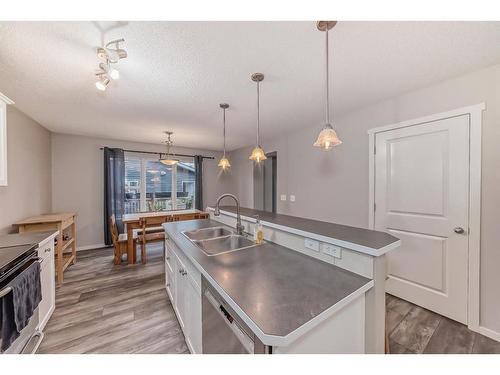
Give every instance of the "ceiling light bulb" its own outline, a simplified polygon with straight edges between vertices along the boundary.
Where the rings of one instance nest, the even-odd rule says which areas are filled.
[[[108,71],[108,73],[111,79],[116,80],[118,80],[120,78],[120,74],[119,71],[111,67],[110,67]]]
[[[108,85],[110,81],[107,77],[104,77],[95,83],[97,89],[101,91],[105,91],[107,86]]]

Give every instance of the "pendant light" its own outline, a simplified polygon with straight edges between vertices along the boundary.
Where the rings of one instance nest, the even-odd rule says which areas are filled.
[[[229,108],[229,104],[225,103],[221,103],[220,106],[223,110],[223,156],[220,160],[218,164],[218,168],[219,167],[224,171],[230,167],[231,166],[229,161],[226,157],[226,109]]]
[[[252,81],[257,82],[257,130],[256,147],[253,149],[249,159],[254,161],[259,164],[260,162],[267,159],[264,151],[260,145],[260,87],[260,82],[264,80],[264,75],[261,73],[254,73],[251,77]]]
[[[174,132],[168,131],[163,132],[167,135],[167,140],[165,141],[166,147],[166,154],[162,158],[160,154],[160,159],[159,161],[165,165],[170,166],[176,165],[179,161],[179,160],[175,158],[175,153],[174,155],[172,151],[171,153],[171,149],[173,146],[173,141],[171,140],[171,136]]]
[[[313,146],[318,147],[326,151],[327,151],[336,146],[341,144],[343,142],[338,138],[337,134],[330,123],[329,102],[329,48],[328,31],[336,25],[337,21],[317,21],[317,27],[319,31],[325,32],[326,36],[326,112],[326,122],[317,139]]]

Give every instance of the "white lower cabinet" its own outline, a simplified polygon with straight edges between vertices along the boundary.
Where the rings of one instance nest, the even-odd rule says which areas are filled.
[[[54,240],[52,236],[48,241],[39,244],[38,252],[38,256],[40,259],[40,274],[42,293],[42,299],[38,307],[39,315],[39,321],[38,330],[43,331],[55,308],[55,274],[54,251]]]
[[[166,240],[166,256],[165,260],[166,278],[166,289],[186,340],[186,343],[191,353],[198,354],[202,352],[202,331],[201,300],[201,274],[184,255],[170,240]]]

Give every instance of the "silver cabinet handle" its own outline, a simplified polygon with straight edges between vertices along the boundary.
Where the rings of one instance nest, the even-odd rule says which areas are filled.
[[[167,256],[166,259],[169,260],[170,260],[170,256]]]
[[[462,234],[466,231],[461,227],[455,227],[454,230],[455,233],[460,234]]]
[[[51,248],[48,248],[44,250],[46,252],[44,253],[49,253],[51,250]]]
[[[179,272],[181,274],[183,274],[184,270],[182,269],[180,269]]]
[[[182,275],[185,276],[187,275],[187,271],[183,271]]]

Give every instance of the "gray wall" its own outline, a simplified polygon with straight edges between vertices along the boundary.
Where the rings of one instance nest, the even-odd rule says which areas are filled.
[[[51,153],[50,132],[46,129],[11,105],[7,109],[8,184],[8,186],[0,186],[0,234],[4,234],[18,230],[12,227],[12,223],[30,216],[51,212]]]
[[[57,212],[77,212],[78,247],[90,247],[103,244],[103,154],[99,147],[107,146],[144,151],[164,151],[164,146],[151,144],[118,141],[103,139],[52,133],[52,203],[52,211]],[[209,156],[215,156],[216,160],[205,160],[203,178],[203,197],[205,206],[215,201],[217,196],[224,190],[222,186],[227,177],[218,170],[217,164],[220,153],[211,151],[195,150],[183,148],[176,148],[174,152],[188,154],[199,154]]]
[[[296,195],[296,202],[278,202],[277,212],[364,227],[368,226],[368,129],[445,111],[486,101],[487,109],[483,114],[482,167],[481,261],[481,325],[500,333],[500,234],[499,225],[500,189],[500,64],[492,67],[378,103],[342,116],[334,122],[344,143],[330,152],[323,152],[311,146],[320,130],[321,124],[310,124],[299,130],[282,135],[278,140],[263,143],[266,152],[278,151],[278,194]],[[253,206],[253,198],[248,195],[248,186],[252,185],[251,163],[247,159],[249,152],[248,148],[234,151],[230,154],[233,176],[238,181],[232,181],[228,186],[231,191],[241,197],[244,206]]]

